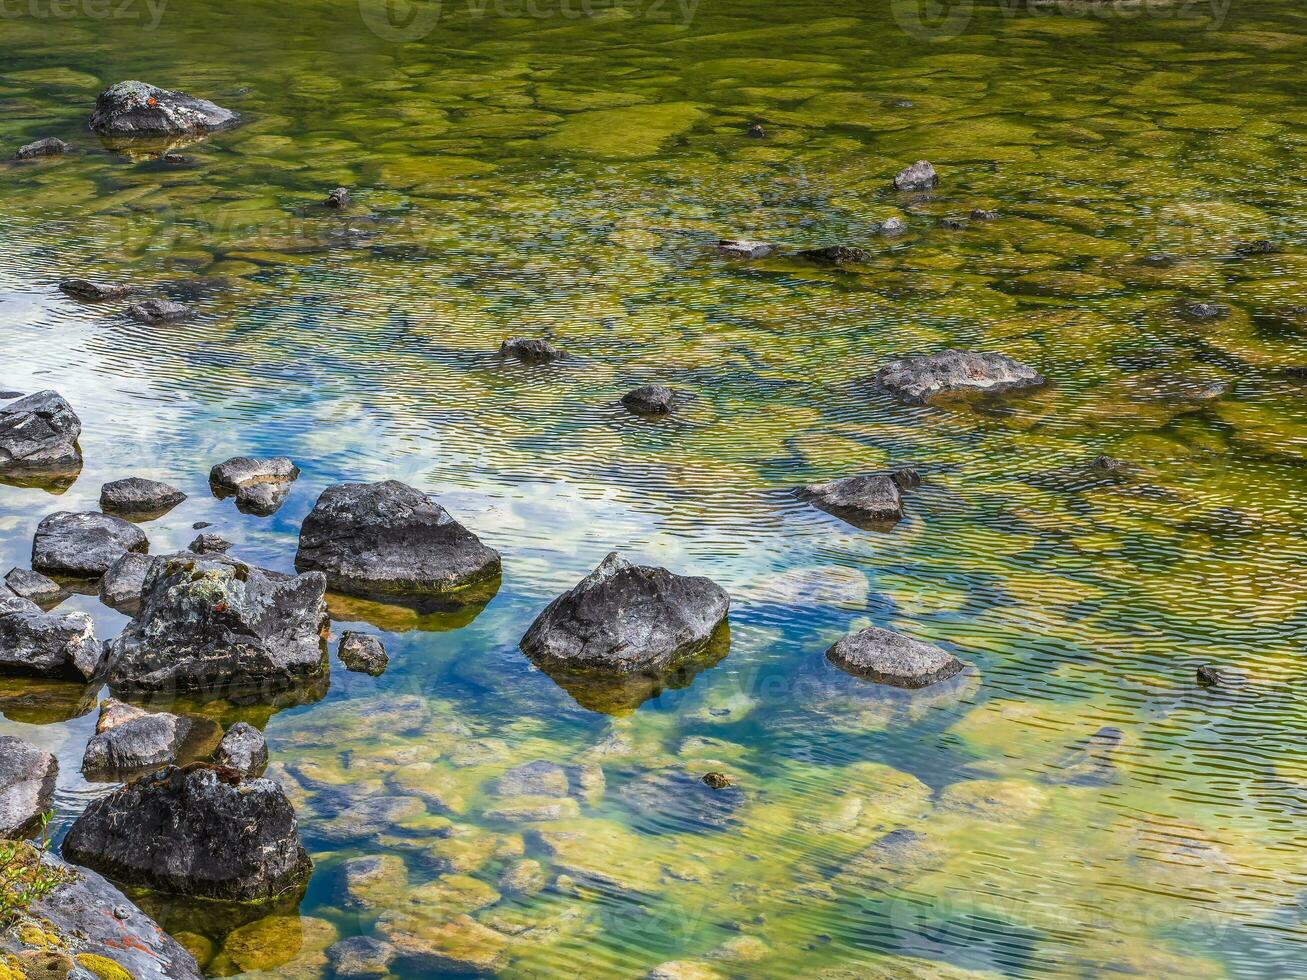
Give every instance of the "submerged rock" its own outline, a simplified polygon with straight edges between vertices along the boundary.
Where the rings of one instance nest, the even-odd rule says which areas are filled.
[[[918,689],[947,679],[961,672],[967,665],[942,649],[878,627],[869,627],[859,632],[845,637],[828,650],[826,656],[831,663],[848,673],[879,683],[901,688]]]
[[[5,584],[13,594],[41,605],[53,605],[63,598],[64,594],[63,588],[56,582],[43,574],[29,569],[13,568],[6,575],[4,580]]]
[[[351,199],[347,188],[342,187],[338,187],[330,191],[323,203],[327,207],[335,209],[342,209],[348,207],[351,202]]]
[[[494,793],[501,797],[563,797],[568,795],[570,790],[567,772],[561,765],[545,760],[536,760],[515,767],[507,771],[495,782]]]
[[[142,291],[137,287],[121,284],[101,284],[82,279],[75,278],[61,281],[58,288],[64,293],[75,298],[87,301],[99,301],[119,299],[138,294]]]
[[[68,153],[72,148],[69,144],[55,137],[46,137],[20,147],[15,154],[15,158],[21,160],[41,157],[61,155]]]
[[[820,508],[858,527],[873,528],[900,520],[903,516],[901,490],[918,485],[919,479],[913,470],[905,470],[895,474],[868,474],[844,478],[805,487],[799,491],[799,496]]]
[[[1279,250],[1275,244],[1268,240],[1254,240],[1256,241],[1237,243],[1233,248],[1234,253],[1242,257],[1261,255],[1276,254]]]
[[[413,913],[402,911],[385,912],[380,918],[377,928],[395,950],[397,972],[417,976],[497,975],[505,965],[510,941],[508,937],[483,925],[466,914],[425,914],[420,910]]]
[[[142,323],[152,325],[181,321],[194,316],[194,310],[185,304],[165,299],[151,299],[130,305],[127,311],[130,316]]]
[[[947,349],[934,354],[909,356],[889,362],[875,374],[876,383],[909,404],[924,404],[937,395],[963,391],[973,391],[995,393],[1044,385],[1046,379],[1035,369],[1003,354]]]
[[[62,472],[79,468],[82,462],[77,443],[81,430],[80,420],[66,400],[53,390],[45,390],[9,403],[0,408],[0,474],[15,472]]]
[[[521,648],[534,663],[621,673],[653,669],[663,669],[705,647],[726,618],[729,607],[728,594],[707,578],[676,575],[663,568],[633,565],[615,553],[610,553],[595,570],[569,591],[559,596],[539,615],[521,641]]]
[[[279,509],[289,494],[292,484],[300,474],[298,467],[287,456],[265,458],[247,457],[234,457],[216,465],[211,470],[209,479],[212,491],[219,499],[235,496],[238,510],[258,516],[269,516]]]
[[[107,606],[128,615],[134,615],[139,608],[142,589],[149,569],[155,558],[129,551],[111,565],[99,582],[99,599]]]
[[[136,526],[119,518],[95,512],[80,513],[56,512],[43,519],[39,524],[33,541],[32,568],[45,572],[79,578],[99,578],[126,552],[146,553],[149,544],[144,533]]]
[[[776,250],[772,244],[760,241],[742,240],[719,240],[716,245],[717,251],[726,257],[748,259],[761,258],[772,254]]]
[[[224,555],[198,556],[175,555],[158,559],[147,572],[139,613],[109,645],[109,683],[117,690],[182,690],[218,694],[249,690],[268,693],[326,676],[326,660],[323,639],[327,625],[324,577],[319,574],[289,575],[254,567]]]
[[[339,658],[348,670],[365,673],[371,676],[378,676],[384,672],[388,664],[388,658],[383,645],[375,636],[354,632],[345,632],[341,638],[338,651]]]
[[[35,675],[88,681],[96,675],[104,657],[104,647],[95,638],[93,623],[90,617],[80,612],[45,612],[33,602],[16,596],[0,597],[0,674]]]
[[[51,809],[58,772],[58,763],[54,756],[21,739],[7,735],[0,735],[0,837],[9,838],[22,836],[38,822],[42,814]]]
[[[974,221],[987,222],[996,221],[999,217],[998,211],[983,209],[973,209],[970,213],[970,218]]]
[[[187,498],[185,493],[165,483],[137,477],[130,477],[104,484],[101,489],[100,500],[101,509],[107,512],[138,515],[142,514],[161,515],[179,504]]]
[[[65,976],[88,980],[201,980],[201,973],[192,955],[113,885],[91,869],[73,866],[48,852],[40,858],[58,877],[58,884],[37,898],[0,936],[0,950],[6,961],[33,964],[31,972],[11,972],[8,976],[38,978]],[[61,965],[58,972],[45,972],[52,961]]]
[[[120,774],[153,766],[175,763],[193,724],[193,720],[166,712],[153,713],[111,698],[102,703],[95,733],[88,742],[83,758],[82,770],[88,774]]]
[[[681,833],[725,829],[738,821],[738,809],[747,801],[743,790],[729,781],[724,785],[712,786],[701,777],[679,769],[665,769],[646,774],[626,784],[619,793],[633,812],[633,818],[643,829],[655,832]]]
[[[72,825],[61,849],[65,858],[127,883],[176,894],[246,902],[270,899],[304,885],[313,865],[300,843],[295,813],[281,789],[269,779],[240,779],[235,770],[199,765],[184,768],[170,767],[142,777],[97,800]]]
[[[1178,305],[1177,310],[1182,317],[1195,321],[1209,321],[1228,318],[1231,312],[1230,308],[1222,304],[1203,302],[1186,302]]]
[[[500,357],[512,357],[527,363],[542,364],[564,359],[567,355],[551,343],[541,339],[516,337],[504,340],[501,344],[499,350]]]
[[[843,245],[835,245],[803,250],[796,253],[798,257],[818,262],[833,263],[862,263],[870,260],[872,254],[864,249],[856,247]]]
[[[244,776],[257,776],[266,768],[269,758],[266,738],[258,729],[246,722],[235,722],[223,737],[213,755],[215,763],[235,770]]]
[[[1113,784],[1119,780],[1119,774],[1114,759],[1115,752],[1124,741],[1123,731],[1113,726],[1104,726],[1053,764],[1052,768],[1044,777],[1046,782],[1063,785],[1078,786],[1100,786]]]
[[[671,388],[661,385],[651,384],[636,388],[622,397],[621,402],[629,410],[635,413],[645,415],[664,415],[670,413],[676,400],[676,392]]]
[[[90,128],[98,134],[115,138],[132,137],[154,138],[204,134],[232,127],[241,121],[238,114],[204,99],[194,97],[182,92],[166,90],[139,81],[131,80],[115,84],[100,94],[90,121]]]
[[[368,936],[355,936],[336,942],[325,953],[335,976],[339,980],[364,980],[368,978],[382,978],[391,974],[390,967],[395,958],[395,949],[389,944]]]
[[[484,545],[475,534],[456,521],[431,497],[396,480],[372,484],[346,483],[325,489],[302,526],[295,566],[301,571],[323,571],[332,590],[354,595],[412,597],[435,596],[457,598],[465,589],[497,581],[501,570],[499,553]]]
[[[896,191],[922,191],[932,189],[938,185],[939,178],[933,166],[927,161],[923,160],[916,162],[900,171],[894,179],[893,184]]]

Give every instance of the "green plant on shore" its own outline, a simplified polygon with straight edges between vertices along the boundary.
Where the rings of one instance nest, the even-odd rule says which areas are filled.
[[[47,895],[65,879],[64,871],[46,863],[43,858],[51,845],[47,827],[54,814],[53,810],[41,814],[39,836],[33,841],[5,841],[0,844],[0,928],[6,928],[35,903]]]

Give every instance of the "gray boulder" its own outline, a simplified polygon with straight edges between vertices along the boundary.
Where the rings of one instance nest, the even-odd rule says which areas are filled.
[[[99,135],[116,138],[156,138],[199,135],[229,128],[239,123],[239,114],[208,101],[181,92],[165,90],[139,81],[130,80],[118,83],[99,94],[89,127]]]
[[[86,868],[74,867],[48,851],[41,859],[61,872],[61,880],[51,891],[38,897],[14,925],[0,934],[0,951],[15,959],[36,964],[73,960],[80,964],[66,975],[78,979],[128,977],[134,980],[201,980],[202,975],[192,955],[105,878]],[[27,977],[64,976],[67,967],[57,973],[34,969]],[[105,965],[104,961],[115,963],[120,973]]]
[[[394,480],[374,484],[344,483],[325,489],[302,526],[296,564],[298,571],[323,571],[332,590],[362,596],[457,597],[464,589],[497,581],[501,571],[500,554],[483,544],[476,535],[452,518],[440,505],[421,491]]]
[[[881,526],[901,519],[903,515],[901,491],[919,483],[915,471],[906,470],[895,473],[860,475],[803,487],[798,495],[818,507],[856,526],[867,528]]]
[[[499,351],[500,357],[512,357],[527,363],[540,364],[565,359],[566,355],[554,345],[542,339],[517,337],[507,339],[502,342]]]
[[[0,407],[0,474],[15,472],[63,472],[81,467],[81,455],[76,443],[81,431],[80,420],[66,400],[52,390],[46,390],[22,398]]]
[[[1035,369],[1003,354],[947,349],[934,354],[909,356],[889,362],[875,374],[876,383],[909,404],[924,404],[938,395],[964,391],[995,393],[1040,386],[1045,383],[1045,377]]]
[[[60,613],[43,611],[35,603],[17,596],[0,596],[0,674],[34,675],[88,681],[96,675],[104,656],[104,647],[95,639],[92,618],[81,612]]]
[[[191,719],[165,712],[153,713],[111,698],[102,703],[95,733],[90,739],[84,752],[82,768],[86,774],[123,774],[149,767],[176,762],[193,724]]]
[[[270,693],[326,676],[326,660],[323,639],[327,625],[324,577],[318,574],[294,576],[254,567],[224,555],[196,556],[182,554],[157,559],[146,574],[139,613],[109,645],[109,682],[115,690],[175,690],[217,695],[249,691]]]
[[[149,325],[156,325],[181,321],[194,316],[194,310],[185,304],[165,299],[150,299],[130,305],[127,310],[128,314],[140,322]]]
[[[241,779],[234,770],[197,764],[185,768],[169,767],[146,775],[91,803],[70,829],[61,848],[65,859],[101,872],[119,882],[184,895],[245,902],[268,900],[305,885],[313,864],[300,843],[295,812],[280,787],[269,779]]]
[[[100,504],[102,510],[109,513],[140,515],[162,515],[186,499],[185,493],[165,483],[137,477],[131,477],[104,484],[101,489]]]
[[[57,512],[46,517],[39,523],[33,542],[32,567],[39,571],[78,578],[99,578],[126,552],[144,553],[148,551],[148,542],[144,533],[136,526],[119,518],[95,512],[79,513]]]
[[[36,571],[15,567],[6,574],[4,581],[12,593],[43,606],[56,604],[64,595],[63,588],[55,581]]]
[[[58,763],[54,756],[21,739],[6,735],[0,735],[0,837],[10,838],[23,836],[52,805],[58,770]]]
[[[225,733],[213,756],[215,763],[235,770],[245,776],[259,776],[267,766],[269,758],[266,738],[258,729],[246,722],[237,722]]]
[[[826,656],[831,663],[848,673],[879,683],[901,688],[918,689],[950,678],[964,670],[967,665],[942,649],[878,627],[869,627],[859,632],[845,637],[828,650]]]
[[[15,154],[15,159],[32,159],[40,157],[63,155],[69,152],[72,148],[69,144],[55,137],[46,137],[20,147]]]
[[[344,632],[341,637],[338,653],[340,660],[348,670],[365,673],[374,676],[382,675],[388,664],[388,657],[382,643],[375,636],[354,632]]]
[[[535,664],[598,670],[622,673],[666,668],[704,648],[725,620],[729,609],[729,596],[708,578],[675,575],[664,568],[634,565],[611,552],[594,571],[569,591],[557,597],[538,617],[521,640],[521,649]]]
[[[895,190],[902,191],[922,191],[932,189],[938,185],[939,178],[933,166],[927,161],[922,160],[916,162],[900,171],[896,176],[893,183]]]
[[[210,485],[214,495],[221,499],[234,495],[238,510],[258,516],[269,516],[277,511],[290,493],[292,483],[298,478],[300,470],[287,456],[265,458],[247,457],[234,457],[214,466],[210,473]]]
[[[155,558],[133,552],[128,552],[121,556],[106,572],[99,582],[99,599],[107,606],[127,615],[134,615],[139,609],[145,578]]]
[[[142,291],[138,287],[120,284],[101,284],[78,278],[62,280],[59,285],[59,289],[67,295],[86,301],[98,301],[118,299],[138,294]]]
[[[631,412],[644,415],[664,415],[670,413],[676,399],[676,392],[671,388],[661,385],[652,384],[636,388],[622,397],[621,402]]]

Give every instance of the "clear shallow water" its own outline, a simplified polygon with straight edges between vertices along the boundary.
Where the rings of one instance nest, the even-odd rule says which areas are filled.
[[[665,960],[703,960],[724,975],[1286,976],[1304,973],[1303,682],[1307,412],[1303,402],[1307,107],[1302,92],[1304,13],[1283,2],[1087,16],[977,6],[959,34],[903,29],[910,12],[731,2],[680,10],[593,7],[593,16],[446,5],[435,29],[403,45],[353,4],[191,4],[149,21],[21,16],[0,20],[0,144],[57,134],[84,152],[61,160],[0,165],[2,388],[58,388],[83,417],[84,472],[66,492],[0,486],[0,560],[26,566],[34,525],[53,509],[94,509],[101,482],[130,474],[168,479],[191,499],[147,528],[154,553],[183,547],[206,519],[248,560],[288,570],[299,524],[323,486],[342,479],[399,478],[429,490],[505,557],[502,589],[471,621],[335,601],[333,627],[383,630],[392,666],[377,680],[334,669],[327,693],[298,707],[184,706],[264,726],[317,868],[303,903],[269,919],[142,898],[217,973],[325,977],[325,946],[393,923],[472,946],[505,975],[638,976]],[[733,597],[730,655],[675,689],[609,716],[585,707],[515,651],[534,613],[612,550],[718,580]],[[176,168],[105,152],[83,128],[98,89],[127,76],[186,89],[243,111],[247,125],[186,149],[194,165]],[[948,345],[999,349],[1040,366],[1049,388],[1004,401],[904,409],[864,381],[889,356]],[[977,666],[978,678],[903,699],[830,671],[820,655],[837,637],[872,622],[944,644]],[[61,828],[98,791],[77,774],[95,703],[81,691],[5,680],[0,727],[59,752]],[[926,476],[892,533],[860,532],[793,499],[797,484],[903,463]],[[284,509],[266,520],[208,496],[207,467],[231,454],[289,453],[304,471]],[[116,305],[76,304],[53,289],[63,275],[90,275],[195,291],[201,319],[181,327],[141,328]],[[505,812],[492,781],[513,765],[542,758],[576,767],[577,811],[556,825]],[[650,805],[650,782],[714,768],[736,776],[745,799],[723,829],[692,807]],[[806,247],[847,241],[873,250],[868,264],[835,270],[782,257],[741,264],[716,257],[710,243],[734,235]],[[675,384],[696,398],[670,421],[632,420],[615,399],[648,380]],[[580,360],[544,369],[501,364],[492,352],[514,334],[547,336]],[[1124,733],[1107,785],[1077,785],[1077,747],[1104,725]],[[944,182],[924,201],[890,191],[892,173],[927,156]],[[532,898],[503,897],[499,876],[522,856],[538,861],[549,886]],[[1065,474],[1100,452],[1136,463],[1131,481],[1100,486]],[[385,855],[383,884],[351,900],[340,888],[343,861]],[[1236,692],[1200,691],[1191,677],[1204,660],[1242,668],[1249,682]],[[1228,319],[1195,324],[1175,312],[1188,299],[1228,304]],[[88,596],[71,598],[108,638],[126,621]],[[359,204],[343,219],[313,206],[341,183]],[[991,207],[1001,220],[948,232],[936,222]],[[886,242],[870,229],[897,213],[910,233]],[[1241,258],[1236,244],[1273,239],[1278,254]],[[1215,380],[1233,388],[1214,402],[1189,397]]]

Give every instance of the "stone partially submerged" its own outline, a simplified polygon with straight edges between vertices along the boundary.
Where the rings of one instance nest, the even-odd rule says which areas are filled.
[[[109,684],[116,690],[177,690],[214,695],[250,691],[271,693],[323,677],[327,671],[324,638],[327,625],[324,578],[321,574],[289,575],[254,567],[224,555],[175,555],[157,559],[146,574],[139,613],[109,645]]]
[[[185,493],[165,483],[138,477],[129,477],[104,484],[101,489],[100,500],[101,509],[107,513],[128,514],[135,516],[161,516],[186,499]]]
[[[32,159],[43,157],[64,155],[71,151],[72,147],[64,141],[55,137],[46,137],[20,147],[15,153],[15,158],[21,160]]]
[[[58,774],[58,763],[52,754],[44,751],[19,738],[0,734],[0,837],[9,838],[22,836],[39,821],[41,815],[51,808]]]
[[[64,590],[57,582],[36,571],[15,567],[5,575],[4,582],[12,593],[46,607],[56,605],[64,596]]]
[[[807,486],[798,491],[799,497],[857,527],[867,529],[881,528],[903,518],[901,491],[917,486],[920,480],[915,471],[906,469],[891,474],[865,474]]]
[[[186,745],[197,725],[196,720],[166,712],[151,712],[111,698],[102,703],[95,734],[91,737],[84,752],[82,768],[87,775],[120,776],[148,768],[177,762],[183,755]],[[204,719],[197,727],[212,730],[217,726]]]
[[[89,127],[99,135],[115,139],[132,138],[161,138],[201,135],[230,128],[240,123],[239,115],[212,102],[177,91],[166,90],[140,81],[130,80],[115,84],[98,96]]]
[[[551,343],[542,339],[515,337],[502,341],[499,350],[499,357],[504,358],[511,357],[528,364],[543,364],[565,359],[565,353]]]
[[[939,178],[933,166],[928,161],[922,160],[914,163],[899,172],[894,179],[893,184],[895,190],[902,191],[923,191],[932,189],[939,184]]]
[[[213,756],[215,763],[234,769],[244,776],[258,776],[266,768],[269,758],[266,739],[258,729],[246,722],[236,722],[223,736]]]
[[[708,578],[675,575],[664,568],[634,565],[612,552],[593,571],[570,591],[559,596],[538,616],[521,641],[521,649],[535,664],[620,674],[668,668],[704,649],[727,618],[730,597]]]
[[[957,392],[974,392],[997,393],[1040,386],[1046,382],[1044,376],[1033,367],[998,353],[947,349],[931,355],[915,355],[893,360],[879,370],[874,379],[877,384],[909,404],[924,404],[939,395]]]
[[[295,812],[280,787],[269,779],[242,779],[234,770],[202,764],[183,768],[169,767],[147,775],[93,802],[71,827],[61,849],[65,858],[120,881],[175,894],[245,902],[269,900],[304,885],[313,866],[300,842]]]
[[[493,592],[501,571],[500,554],[482,543],[476,535],[455,520],[427,494],[397,481],[376,483],[343,483],[325,489],[302,526],[296,562],[297,570],[323,572],[332,591],[367,597],[480,599],[485,591]]]
[[[104,656],[104,647],[95,639],[92,618],[81,612],[46,612],[29,600],[14,596],[0,596],[0,674],[38,676],[86,681],[96,676]]]
[[[942,649],[878,627],[869,627],[859,632],[845,637],[828,650],[826,656],[831,663],[850,674],[878,683],[906,689],[920,689],[952,677],[965,670],[966,664]]]
[[[46,517],[39,524],[33,541],[32,568],[46,573],[77,578],[99,578],[126,552],[144,553],[148,551],[148,540],[138,527],[117,517],[95,512],[78,513],[56,512]]]
[[[84,301],[101,301],[119,299],[138,294],[142,291],[138,287],[122,284],[104,284],[78,278],[61,280],[58,287],[65,294]]]
[[[653,416],[670,414],[677,399],[677,391],[663,385],[651,384],[635,388],[622,397],[621,402],[627,409],[635,414]]]
[[[234,495],[238,510],[258,516],[269,516],[277,511],[284,502],[300,472],[294,462],[285,456],[260,458],[240,456],[231,458],[212,467],[209,478],[211,490],[219,500]]]
[[[338,655],[343,665],[350,671],[366,673],[372,676],[378,676],[384,672],[388,663],[388,657],[383,645],[379,639],[372,635],[355,632],[345,632],[340,639]]]
[[[12,473],[63,473],[79,469],[82,461],[77,441],[81,431],[81,421],[66,400],[53,390],[45,390],[22,398],[0,407],[0,475]]]

